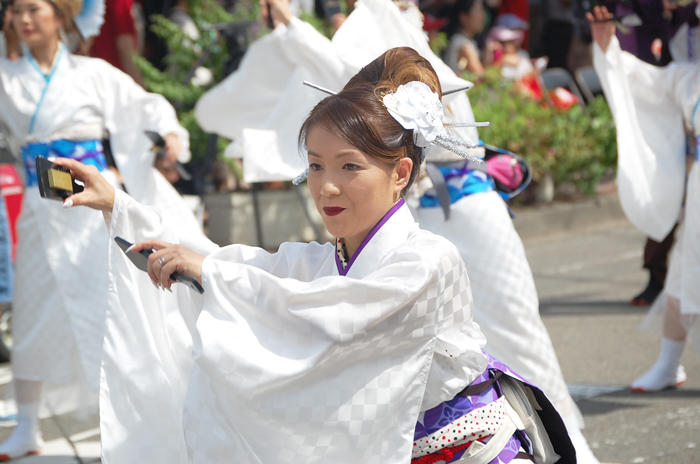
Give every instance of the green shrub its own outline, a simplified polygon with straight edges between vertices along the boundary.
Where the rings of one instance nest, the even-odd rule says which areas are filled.
[[[503,79],[498,70],[489,70],[485,77],[479,80],[476,86],[468,93],[477,121],[490,121],[491,127],[480,129],[480,136],[485,143],[505,148],[522,156],[532,168],[534,182],[539,181],[547,173],[551,174],[556,186],[569,182],[576,186],[581,193],[593,194],[596,186],[605,174],[616,168],[616,135],[614,122],[604,97],[599,97],[587,107],[588,114],[578,105],[566,110],[554,109],[522,93],[513,82]]]
[[[209,136],[199,127],[194,116],[194,104],[209,88],[223,80],[223,68],[228,56],[225,41],[220,40],[217,33],[208,29],[212,24],[230,22],[245,19],[257,19],[259,15],[259,5],[257,1],[245,0],[238,3],[234,14],[229,13],[215,0],[189,0],[188,4],[190,13],[200,32],[200,36],[196,41],[192,41],[179,26],[161,15],[154,15],[152,29],[156,36],[165,41],[169,51],[165,59],[167,66],[166,71],[160,71],[142,57],[134,57],[135,63],[144,75],[145,85],[148,90],[162,95],[172,103],[177,112],[180,123],[190,134],[190,145],[193,161],[201,160]],[[213,81],[209,85],[200,87],[184,82],[192,66],[209,47],[210,53],[202,65],[213,72]],[[218,140],[218,152],[220,156],[229,142],[220,136]]]

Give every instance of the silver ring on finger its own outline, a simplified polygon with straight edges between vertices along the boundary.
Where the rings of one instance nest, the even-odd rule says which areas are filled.
[[[158,259],[158,263],[162,266],[167,262],[165,260],[164,257],[159,257]]]

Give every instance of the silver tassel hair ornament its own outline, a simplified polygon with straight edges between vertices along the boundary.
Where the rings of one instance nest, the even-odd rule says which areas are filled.
[[[479,145],[470,141],[448,134],[445,127],[488,127],[490,122],[459,122],[443,125],[443,115],[442,104],[438,95],[431,90],[424,82],[415,81],[399,86],[396,92],[384,95],[383,104],[394,119],[406,129],[413,129],[415,145],[421,149],[421,162],[425,160],[425,156],[431,145],[439,146],[469,161],[481,165],[485,164],[483,160],[468,153],[461,148],[472,149]],[[302,81],[305,85],[330,95],[336,95],[337,92],[307,81]],[[295,185],[300,185],[307,177],[310,170],[306,170],[291,182]],[[470,86],[443,92],[443,96],[459,92],[469,90]],[[417,124],[416,116],[417,114],[421,124]]]

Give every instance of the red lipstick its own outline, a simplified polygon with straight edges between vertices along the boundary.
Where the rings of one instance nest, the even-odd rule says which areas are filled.
[[[345,208],[339,207],[324,207],[323,210],[326,215],[331,216],[335,216],[339,214],[343,211],[345,210]]]

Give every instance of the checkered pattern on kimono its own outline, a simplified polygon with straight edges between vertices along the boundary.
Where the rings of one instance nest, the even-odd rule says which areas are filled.
[[[404,462],[409,457],[413,430],[429,367],[430,353],[444,320],[451,324],[463,319],[464,307],[470,300],[464,265],[453,246],[438,237],[419,232],[421,240],[409,239],[404,248],[430,249],[431,271],[420,293],[400,308],[394,308],[395,301],[405,299],[399,286],[379,286],[353,279],[344,280],[337,290],[337,300],[309,310],[303,322],[287,321],[290,325],[268,333],[257,341],[269,351],[293,348],[296,352],[284,354],[293,358],[317,357],[311,366],[299,366],[298,371],[282,373],[264,368],[241,355],[231,343],[218,343],[211,329],[227,323],[218,312],[202,312],[198,325],[204,343],[196,374],[192,378],[185,410],[185,426],[188,451],[193,462],[226,462],[225,457],[236,456],[235,462],[316,463],[335,463],[362,462],[382,464]],[[261,296],[255,303],[260,308],[286,304],[283,296]],[[238,337],[232,325],[224,330],[232,338]],[[297,368],[293,361],[284,361],[283,369]]]
[[[456,263],[447,263],[451,268],[449,272],[445,277],[453,285],[446,285],[444,297],[445,301],[440,318],[444,327],[459,327],[468,322],[471,322],[471,308],[473,299],[469,279],[467,276],[466,266],[460,256]],[[445,256],[443,260],[448,259]]]
[[[174,298],[185,288],[175,287],[175,295],[156,291],[147,275],[135,269],[115,245],[111,251],[119,253],[120,260],[114,260],[115,271],[123,275],[131,274],[132,278],[128,283],[116,279],[114,292],[109,295],[110,301],[104,341],[100,404],[103,456],[103,464],[139,463],[158,464],[187,464],[187,459],[182,422],[182,399],[184,386],[176,384],[183,381],[183,372],[192,364],[176,366],[182,371],[173,373],[173,357],[184,357],[187,350],[178,338],[181,323],[167,316],[179,315]],[[152,299],[141,300],[150,290],[150,295],[166,299],[169,304],[162,308],[152,304]],[[163,337],[163,328],[157,324],[164,321],[168,322],[168,344],[157,344]]]
[[[484,350],[512,368],[530,382],[542,389],[554,403],[570,399],[550,337],[539,315],[539,304],[533,278],[521,240],[514,228],[503,201],[495,191],[467,196],[451,206],[451,220],[445,221],[441,208],[420,208],[414,214],[422,227],[446,238],[456,244],[469,272],[475,308],[474,318],[487,338],[487,344]]]
[[[59,202],[49,202],[39,197],[35,189],[30,189],[18,227],[18,232],[22,238],[19,243],[16,266],[13,329],[15,344],[13,356],[13,371],[18,378],[63,383],[87,380],[93,390],[97,391],[99,383],[99,371],[107,298],[107,233],[100,213],[89,209],[64,210]]]
[[[13,313],[13,333],[15,340],[15,346],[13,352],[13,376],[22,379],[34,379],[38,376],[45,381],[59,383],[67,382],[82,369],[81,363],[68,315],[60,302],[54,300],[57,290],[55,281],[49,271],[36,273],[36,269],[46,269],[48,265],[44,253],[36,252],[38,229],[32,229],[36,232],[30,234],[27,241],[22,240],[18,248],[18,258],[15,269],[17,277]],[[41,337],[33,337],[32,331],[44,327],[51,333]]]
[[[163,391],[161,395],[148,397],[148,401],[140,401],[132,405],[135,409],[133,418],[159,418],[157,426],[147,427],[140,426],[136,423],[122,422],[119,426],[138,428],[139,433],[128,433],[128,442],[118,443],[110,434],[114,430],[102,427],[103,441],[103,447],[109,447],[109,460],[105,455],[102,460],[106,464],[118,464],[123,462],[157,464],[187,464],[187,458],[184,447],[181,413],[181,409],[175,408],[169,391]],[[126,381],[116,382],[117,377],[112,375],[110,385],[114,396],[123,396],[133,388]],[[112,404],[101,400],[101,414],[113,415]],[[122,403],[116,398],[111,399],[118,405]],[[111,395],[103,390],[102,395]],[[124,414],[118,414],[119,418],[124,418]]]

